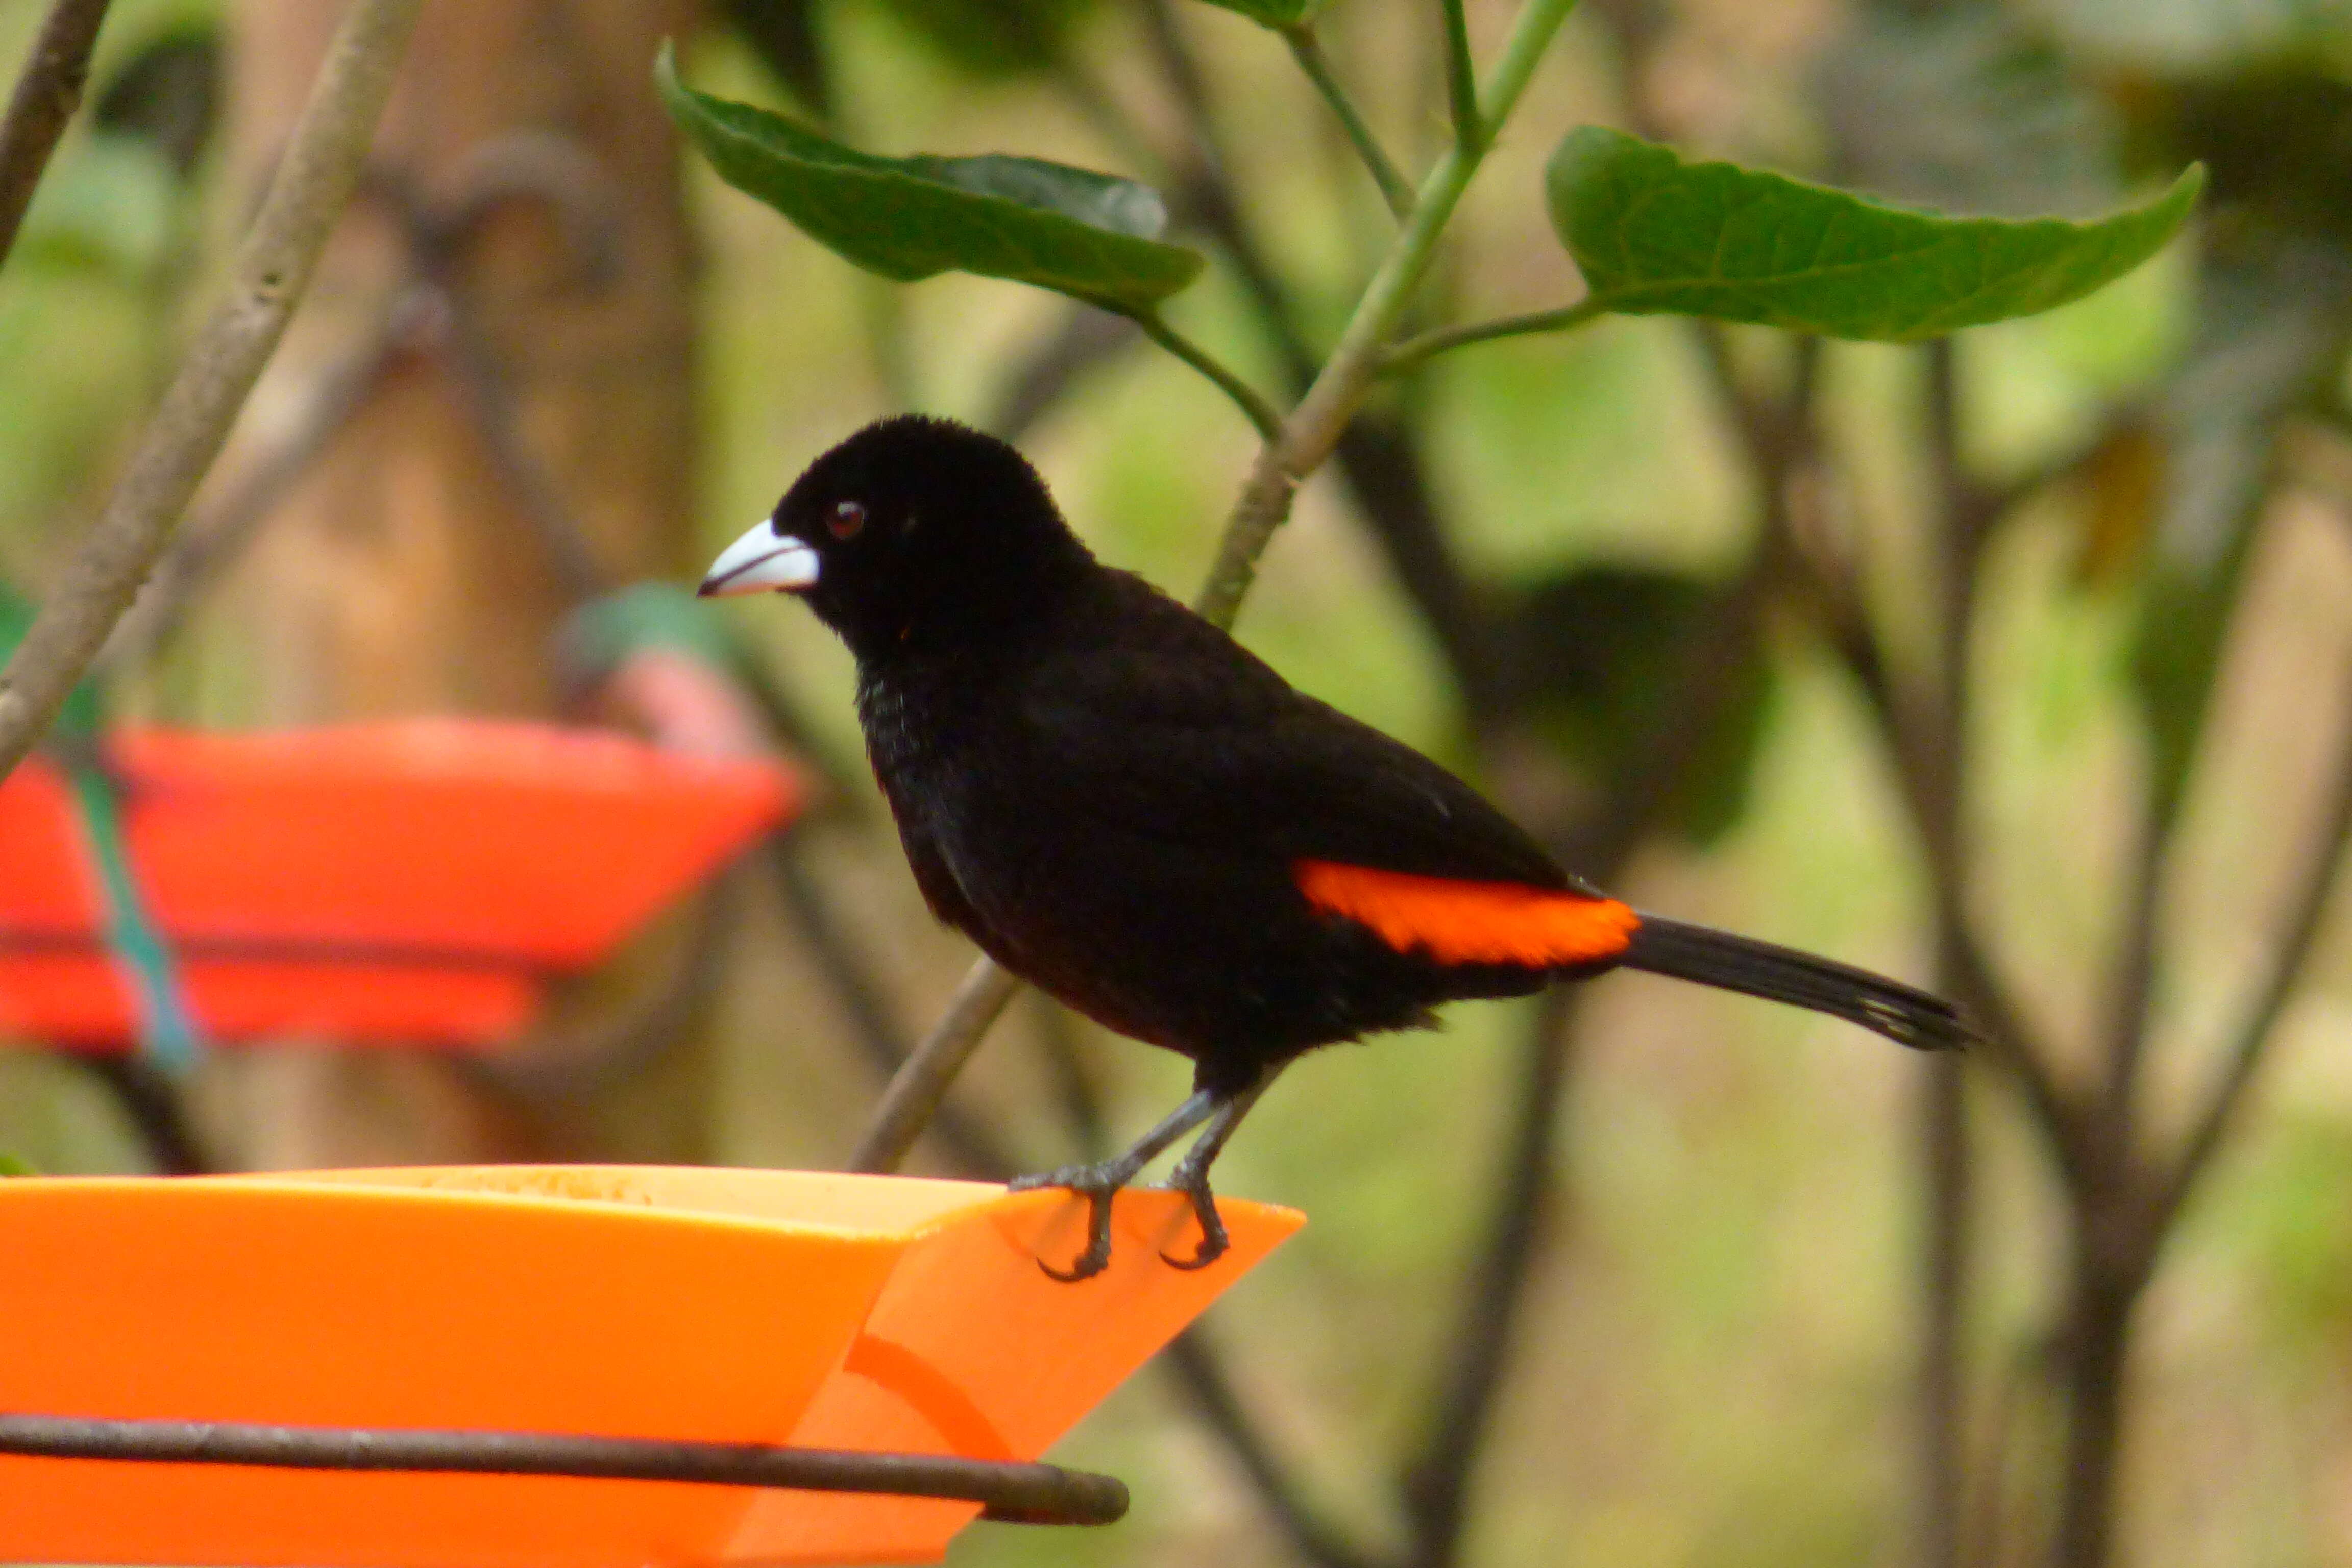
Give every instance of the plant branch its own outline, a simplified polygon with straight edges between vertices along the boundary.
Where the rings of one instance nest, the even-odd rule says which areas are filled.
[[[1390,346],[1381,359],[1380,374],[1396,375],[1416,367],[1428,358],[1454,348],[1507,337],[1566,331],[1581,326],[1609,311],[1591,298],[1573,305],[1547,310],[1427,331]]]
[[[1464,0],[1444,0],[1446,79],[1449,105],[1456,143],[1483,153],[1487,143],[1489,125],[1499,123],[1499,117],[1491,122],[1482,116],[1475,86],[1475,68],[1469,38]]]
[[[1203,1422],[1216,1433],[1248,1477],[1296,1551],[1318,1568],[1382,1568],[1380,1557],[1343,1539],[1309,1507],[1297,1485],[1250,1421],[1231,1379],[1198,1323],[1171,1342],[1160,1363],[1180,1382]]]
[[[0,263],[4,265],[48,161],[81,99],[96,39],[110,0],[56,0],[44,21],[0,126]]]
[[[205,1174],[213,1168],[172,1079],[145,1053],[89,1057],[82,1065],[113,1093],[121,1109],[137,1129],[158,1173],[167,1175]]]
[[[1959,1060],[1945,1057],[1923,1063],[1919,1130],[1927,1208],[1922,1274],[1923,1314],[1918,1375],[1918,1524],[1922,1568],[1960,1568],[1964,1542],[1967,1389],[1964,1335],[1971,1277],[1971,1219],[1974,1197],[1964,1075]],[[1931,803],[1954,869],[1965,863],[1965,789],[1971,703],[1970,654],[1984,543],[1993,516],[1963,462],[1958,350],[1948,337],[1928,344],[1924,353],[1927,384],[1927,443],[1937,503],[1935,597],[1937,693],[1925,754],[1932,767],[1932,786],[1920,798]],[[1938,917],[1937,973],[1938,985],[1953,990],[1966,963],[1953,937],[1953,921]],[[1960,909],[1965,896],[1957,889],[1937,906]]]
[[[2278,1020],[2305,967],[2352,850],[2352,712],[2347,712],[2334,774],[2334,792],[2284,932],[2272,950],[2270,966],[2227,1055],[2222,1072],[2163,1182],[2156,1211],[2159,1226],[2170,1221],[2218,1151],[2251,1086]]]
[[[1928,887],[1957,1002],[1985,1032],[1982,1053],[2016,1077],[2050,1138],[2062,1168],[2072,1181],[2082,1178],[2091,1160],[2084,1115],[2051,1065],[2052,1058],[1982,949],[1968,912],[1955,816],[1937,781],[1945,762],[1926,721],[1895,684],[1881,639],[1856,585],[1791,538],[1786,558],[1799,569],[1814,599],[1814,616],[1869,703],[1886,740],[1897,783],[1927,860]],[[1761,477],[1787,471],[1774,454],[1786,438],[1777,416],[1741,387],[1720,330],[1700,331],[1704,357],[1753,468]],[[1768,521],[1792,528],[1794,519],[1783,507],[1767,510]]]
[[[940,1107],[952,1082],[1022,984],[985,956],[975,962],[960,984],[941,1018],[893,1075],[873,1120],[854,1152],[846,1168],[858,1173],[886,1173],[897,1170]]]
[[[883,989],[807,861],[804,826],[770,834],[766,846],[768,869],[787,917],[813,961],[826,979],[861,1055],[878,1075],[893,1079],[911,1057]],[[1016,1172],[1021,1166],[986,1124],[959,1114],[954,1106],[935,1105],[929,1124],[955,1165],[980,1179],[1000,1180]]]
[[[1543,994],[1524,1050],[1525,1074],[1516,1097],[1517,1111],[1492,1227],[1464,1297],[1463,1317],[1446,1342],[1450,1357],[1432,1405],[1433,1421],[1402,1475],[1402,1489],[1415,1528],[1410,1568],[1439,1568],[1454,1561],[1465,1518],[1470,1485],[1526,1302],[1526,1284],[1554,1208],[1554,1148],[1582,992],[1579,986],[1555,984]]]
[[[396,308],[375,321],[361,348],[294,391],[288,400],[292,411],[248,469],[234,480],[228,494],[207,505],[201,518],[178,534],[124,616],[119,622],[99,658],[106,668],[137,668],[152,661],[178,636],[188,616],[224,572],[240,557],[279,501],[303,478],[373,392],[386,371],[398,361],[410,336]]]
[[[1009,443],[1018,444],[1060,401],[1087,373],[1133,348],[1137,333],[1129,318],[1076,303],[1052,334],[1034,346],[996,393],[983,427]]]
[[[227,435],[299,302],[329,234],[358,181],[373,132],[421,7],[421,0],[352,0],[282,162],[235,265],[230,290],[204,325],[93,529],[0,677],[0,778],[11,772],[50,722],[131,601]]]
[[[1174,330],[1154,310],[1127,312],[1147,337],[1207,378],[1227,395],[1265,442],[1277,439],[1282,426],[1282,416],[1238,375],[1195,343]]]
[[[1392,414],[1361,411],[1342,434],[1333,457],[1358,506],[1391,563],[1396,580],[1419,610],[1458,677],[1474,725],[1498,711],[1505,702],[1503,663],[1493,618],[1483,615],[1440,526],[1428,480],[1409,432]],[[1148,37],[1168,87],[1183,108],[1194,137],[1192,167],[1171,174],[1170,184],[1181,208],[1191,209],[1228,252],[1295,397],[1314,381],[1319,365],[1307,342],[1297,305],[1272,267],[1230,187],[1204,81],[1165,0],[1149,0],[1143,8]]]
[[[1411,219],[1376,271],[1328,361],[1277,437],[1263,448],[1229,521],[1220,552],[1195,607],[1220,626],[1229,624],[1255,577],[1257,561],[1288,512],[1297,487],[1328,457],[1379,375],[1382,348],[1427,270],[1438,241],[1483,158],[1483,145],[1457,142],[1423,181]],[[1506,121],[1575,0],[1527,0],[1478,104],[1483,123],[1498,126]]]
[[[2166,809],[2163,787],[2152,779],[2144,793],[2123,890],[2124,905],[2106,1012],[2106,1079],[2101,1102],[2101,1121],[2106,1137],[2120,1151],[2133,1137],[2138,1071],[2150,1026],[2169,847],[2180,813]]]
[[[1815,573],[1815,586],[1830,603],[1822,607],[1831,642],[1860,688],[1887,741],[1898,786],[1928,860],[1928,887],[1956,1003],[1983,1031],[1980,1053],[2017,1080],[2070,1184],[2084,1182],[2095,1160],[2086,1114],[2073,1090],[2056,1075],[2050,1054],[1977,938],[1960,886],[1955,848],[1938,828],[1920,727],[1894,685],[1874,632],[1850,595]]]
[[[1559,1110],[1575,1049],[1582,988],[1562,984],[1547,990],[1526,1044],[1526,1067],[1511,1146],[1489,1235],[1465,1293],[1460,1319],[1446,1341],[1453,1357],[1435,1392],[1420,1450],[1403,1472],[1402,1484],[1416,1528],[1412,1561],[1416,1568],[1439,1568],[1458,1559],[1468,1495],[1499,1393],[1529,1279],[1557,1198]],[[1751,564],[1713,601],[1680,651],[1673,684],[1633,758],[1562,857],[1606,885],[1616,880],[1678,790],[1749,662],[1769,588],[1780,576],[1769,530]]]
[[[1329,106],[1397,221],[1408,222],[1415,201],[1414,188],[1385,152],[1337,78],[1309,26],[1282,28],[1282,35],[1298,65]]]

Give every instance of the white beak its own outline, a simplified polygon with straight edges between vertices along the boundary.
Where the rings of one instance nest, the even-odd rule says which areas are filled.
[[[799,591],[814,585],[820,576],[820,558],[811,547],[797,539],[780,537],[768,521],[762,521],[725,549],[713,563],[698,591],[699,596],[725,596],[772,591]]]

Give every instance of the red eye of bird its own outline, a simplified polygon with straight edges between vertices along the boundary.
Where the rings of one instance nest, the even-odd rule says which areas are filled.
[[[866,518],[866,509],[857,501],[845,500],[836,503],[828,519],[827,528],[835,538],[845,540],[854,536],[863,528]]]

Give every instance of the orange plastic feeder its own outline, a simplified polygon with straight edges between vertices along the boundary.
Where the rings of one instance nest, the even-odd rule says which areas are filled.
[[[346,1041],[480,1046],[509,1037],[529,1021],[547,975],[585,968],[723,860],[799,808],[803,795],[791,773],[774,763],[680,756],[614,734],[520,723],[429,719],[251,734],[129,729],[110,736],[106,755],[121,786],[131,858],[152,913],[172,945],[192,1008],[208,1037],[225,1043],[307,1032]],[[0,1034],[90,1049],[124,1049],[137,1037],[134,1001],[103,948],[104,899],[63,778],[36,759],[0,785]]]
[[[793,1173],[644,1167],[478,1167],[175,1179],[27,1178],[0,1181],[9,1287],[0,1297],[0,1411],[90,1417],[528,1431],[1032,1459],[1303,1221],[1293,1211],[1224,1200],[1234,1250],[1199,1273],[1170,1268],[1198,1234],[1174,1194],[1122,1194],[1110,1269],[1076,1286],[1047,1279],[1037,1258],[1066,1264],[1083,1246],[1084,1205],[1065,1194],[952,1182]],[[320,1472],[0,1457],[0,1560],[93,1563],[390,1568],[625,1568],[934,1562],[980,1508],[975,1502],[660,1482],[473,1475]]]

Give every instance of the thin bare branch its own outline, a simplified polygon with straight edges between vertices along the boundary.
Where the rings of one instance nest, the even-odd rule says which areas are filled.
[[[2344,873],[2352,845],[2352,715],[2347,715],[2335,769],[2332,793],[2284,931],[2271,950],[2270,964],[2225,1058],[2223,1069],[2164,1179],[2158,1209],[2161,1225],[2175,1215],[2221,1146],[2251,1087],[2285,1005],[2300,981]]]
[[[1383,1568],[1380,1556],[1345,1539],[1310,1506],[1286,1467],[1274,1453],[1248,1415],[1231,1379],[1202,1328],[1195,1325],[1173,1341],[1159,1361],[1181,1385],[1202,1421],[1219,1436],[1246,1475],[1296,1552],[1318,1568]]]
[[[1853,678],[1889,742],[1898,786],[1928,859],[1928,887],[1954,1000],[1984,1034],[1975,1052],[2017,1080],[2069,1184],[2086,1182],[2095,1160],[2085,1110],[2052,1065],[2053,1059],[1980,944],[1963,900],[1955,849],[1947,836],[1932,828],[1937,813],[1927,783],[1927,744],[1886,668],[1883,651],[1849,591],[1816,574],[1813,585],[1824,602],[1820,611],[1832,647]]]
[[[903,1032],[886,1001],[884,989],[807,861],[804,827],[772,835],[766,848],[769,871],[797,935],[825,981],[864,1058],[877,1074],[893,1079],[911,1058]],[[1021,1163],[986,1125],[962,1114],[951,1104],[936,1107],[929,1124],[954,1164],[975,1178],[1002,1180],[1018,1172]]]
[[[975,962],[958,987],[940,1021],[893,1076],[875,1115],[845,1167],[858,1173],[887,1173],[897,1170],[939,1110],[955,1078],[1020,987],[1022,983],[985,956]]]
[[[1401,1487],[1414,1526],[1411,1568],[1443,1568],[1457,1560],[1470,1488],[1526,1302],[1527,1285],[1552,1216],[1556,1173],[1554,1151],[1582,989],[1573,985],[1553,985],[1542,996],[1524,1050],[1525,1076],[1514,1098],[1516,1115],[1491,1230],[1465,1292],[1462,1317],[1444,1342],[1448,1362],[1431,1404],[1432,1420],[1401,1476]]]
[[[1967,1394],[1964,1332],[1971,1281],[1973,1186],[1963,1066],[1954,1058],[1922,1063],[1920,1142],[1927,1209],[1922,1268],[1922,1325],[1918,1377],[1918,1531],[1923,1568],[1960,1568],[1964,1543]],[[1954,868],[1965,865],[1967,752],[1971,720],[1971,645],[1984,544],[1992,518],[1963,460],[1958,348],[1947,338],[1924,350],[1927,384],[1927,441],[1937,507],[1935,595],[1937,690],[1932,734],[1922,749],[1934,769],[1932,784],[1922,787]],[[1954,931],[1938,921],[1937,984],[1953,988],[1966,963]],[[1949,904],[1965,904],[1958,888]]]
[[[2180,814],[2164,812],[2154,783],[2144,794],[2122,889],[2123,917],[2117,935],[2106,1010],[2105,1073],[2101,1121],[2108,1140],[2119,1149],[2133,1137],[2138,1072],[2150,1026],[2160,938],[2160,922],[2170,844]]]
[[[1923,1568],[1961,1568],[1964,1559],[1967,1498],[1966,1445],[1967,1388],[1964,1334],[1972,1271],[1973,1175],[1962,1063],[1948,1053],[1923,1061],[1920,1075],[1920,1146],[1927,1184],[1927,1229],[1921,1268],[1922,1325],[1919,1346],[1917,1436],[1919,1554]]]
[[[1091,1163],[1116,1153],[1110,1125],[1070,1013],[1058,1003],[1042,994],[1033,994],[1031,1010],[1033,1030],[1052,1087],[1053,1098],[1078,1151],[1079,1158]]]
[[[1979,942],[1965,901],[1965,868],[1958,854],[1957,800],[1939,783],[1949,764],[1930,724],[1897,687],[1858,586],[1793,539],[1788,559],[1804,575],[1822,632],[1859,685],[1889,743],[1896,778],[1928,862],[1928,886],[1958,1005],[1986,1034],[1979,1053],[2017,1079],[2071,1181],[2082,1179],[2091,1157],[2084,1114],[2052,1067],[2053,1058]],[[1778,450],[1790,437],[1777,416],[1748,395],[1741,384],[1720,330],[1701,329],[1703,353],[1754,470],[1762,477],[1789,471]],[[1784,508],[1767,517],[1788,519]]]
[[[0,778],[13,771],[50,722],[123,615],[217,453],[299,302],[329,234],[357,183],[373,131],[421,6],[421,0],[352,0],[258,216],[239,253],[228,294],[204,324],[101,515],[0,677]]]
[[[144,1054],[123,1054],[86,1058],[86,1068],[107,1086],[137,1130],[158,1173],[169,1175],[202,1174],[214,1168],[187,1117],[176,1083],[152,1058]]]
[[[1526,1076],[1515,1100],[1517,1116],[1487,1242],[1465,1289],[1459,1320],[1447,1340],[1453,1359],[1433,1392],[1421,1447],[1401,1479],[1416,1526],[1412,1560],[1416,1568],[1442,1568],[1458,1559],[1469,1491],[1502,1386],[1517,1324],[1559,1186],[1556,1146],[1569,1067],[1574,1054],[1581,987],[1556,984],[1545,994],[1525,1046]],[[1603,806],[1574,835],[1566,858],[1605,885],[1616,879],[1655,824],[1662,804],[1673,798],[1740,677],[1758,636],[1766,588],[1777,574],[1761,545],[1756,563],[1720,595],[1682,650],[1672,695]]]
[[[152,659],[174,638],[206,589],[239,558],[279,502],[371,396],[384,373],[398,359],[409,332],[397,306],[378,321],[360,347],[298,391],[286,428],[237,481],[230,494],[205,508],[201,521],[184,530],[158,562],[152,577],[110,637],[100,658],[108,668],[134,668]]]
[[[993,411],[984,426],[1004,440],[1018,444],[1086,373],[1126,352],[1136,343],[1136,329],[1128,318],[1083,306],[1073,306],[1050,337],[1033,347],[995,395]]]
[[[4,265],[48,161],[81,99],[97,37],[110,0],[55,0],[41,27],[0,126],[0,265]]]

